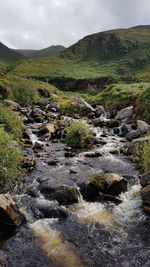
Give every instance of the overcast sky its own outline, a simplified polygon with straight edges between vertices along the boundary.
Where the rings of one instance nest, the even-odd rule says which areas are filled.
[[[38,49],[58,44],[64,45],[66,47],[76,42],[83,37],[89,34],[115,28],[121,28],[144,24],[150,24],[150,0],[0,0],[0,41],[10,47],[17,48],[29,48]]]

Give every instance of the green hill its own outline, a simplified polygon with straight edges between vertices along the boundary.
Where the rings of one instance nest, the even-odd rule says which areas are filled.
[[[65,49],[65,47],[60,45],[55,45],[57,46],[51,46],[47,48],[39,50],[27,50],[17,49],[13,50],[24,56],[27,58],[44,58],[52,56],[57,54],[61,52]]]
[[[149,24],[144,26],[138,26],[127,29],[120,29],[107,31],[94,34],[85,37],[75,44],[66,49],[57,55],[50,58],[32,59],[25,61],[14,69],[14,73],[24,76],[53,77],[61,77],[59,76],[77,78],[91,78],[103,76],[122,76],[135,75],[142,73],[149,72],[150,64],[150,28]]]
[[[2,43],[0,41],[0,60],[4,62],[9,62],[11,63],[24,58],[24,56],[19,54],[19,53],[16,52],[6,46]]]

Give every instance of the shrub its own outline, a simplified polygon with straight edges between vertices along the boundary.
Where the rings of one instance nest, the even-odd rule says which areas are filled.
[[[1,103],[0,105],[0,126],[3,126],[4,129],[16,139],[20,138],[24,130],[24,126],[22,122],[19,118],[17,114],[18,113],[13,112],[8,108],[4,107]]]
[[[15,143],[8,133],[5,132],[4,129],[0,128],[0,187],[4,186],[5,184],[9,184],[19,175],[20,171],[20,166],[23,158],[23,154],[20,150],[20,149],[16,147]]]
[[[144,171],[146,175],[150,176],[150,141],[149,141],[144,144],[143,153],[143,163]]]
[[[71,122],[70,125],[67,130],[66,141],[67,145],[71,146],[73,148],[81,148],[86,147],[91,144],[92,144],[93,140],[93,133],[87,125],[81,122],[75,121],[77,122],[73,121],[75,122]]]
[[[36,102],[36,101],[38,97],[38,95],[36,91],[30,84],[25,81],[22,81],[18,83],[15,87],[13,91],[13,95],[14,101],[15,101],[21,105],[22,106],[28,106]]]

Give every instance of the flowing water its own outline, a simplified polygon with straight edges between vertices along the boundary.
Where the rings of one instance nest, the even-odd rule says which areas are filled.
[[[138,181],[138,173],[133,164],[127,157],[119,153],[119,147],[123,146],[125,141],[123,138],[117,137],[106,129],[94,128],[91,126],[94,130],[98,138],[105,140],[106,144],[95,146],[90,152],[100,151],[103,155],[96,158],[85,157],[87,152],[82,152],[78,156],[71,158],[64,158],[64,150],[65,144],[61,143],[49,143],[39,155],[39,159],[37,167],[35,171],[28,175],[28,180],[37,191],[37,195],[33,198],[25,193],[21,195],[16,196],[16,200],[22,211],[27,219],[27,225],[20,228],[14,237],[9,239],[4,245],[0,251],[0,258],[2,258],[0,266],[16,267],[39,266],[45,267],[50,266],[58,267],[107,266],[123,267],[128,266],[145,267],[150,266],[150,235],[149,230],[150,225],[149,220],[142,210],[142,203],[140,195],[140,185]],[[77,184],[97,175],[104,171],[117,173],[125,176],[128,181],[128,191],[120,195],[121,204],[116,205],[111,202],[102,203],[98,202],[88,202],[83,199]],[[38,218],[38,211],[32,207],[40,205],[43,207],[49,207],[57,205],[55,201],[45,199],[44,197],[38,190],[39,181],[50,179],[52,184],[69,184],[77,187],[79,203],[73,205],[60,207],[67,214],[67,218]],[[59,164],[55,166],[47,166],[46,159],[50,157],[59,159]],[[30,132],[33,143],[39,140]],[[71,167],[76,172],[70,172]]]

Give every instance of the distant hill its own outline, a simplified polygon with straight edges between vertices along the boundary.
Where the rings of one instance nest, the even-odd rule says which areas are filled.
[[[25,56],[21,55],[15,51],[14,51],[6,46],[2,43],[0,41],[0,60],[6,62],[12,62],[25,58],[23,57]]]
[[[25,50],[17,49],[13,50],[20,54],[26,57],[27,58],[44,58],[52,56],[57,54],[63,51],[66,48],[63,46],[59,45],[53,46],[55,45],[51,46],[47,48],[39,50]]]
[[[106,31],[86,36],[75,44],[66,49],[57,55],[50,58],[36,59],[25,61],[16,68],[13,72],[21,75],[31,76],[48,77],[61,77],[59,76],[77,78],[89,78],[112,75],[113,76],[131,75],[133,76],[141,73],[150,71],[150,25],[142,25],[126,29],[121,29]]]

